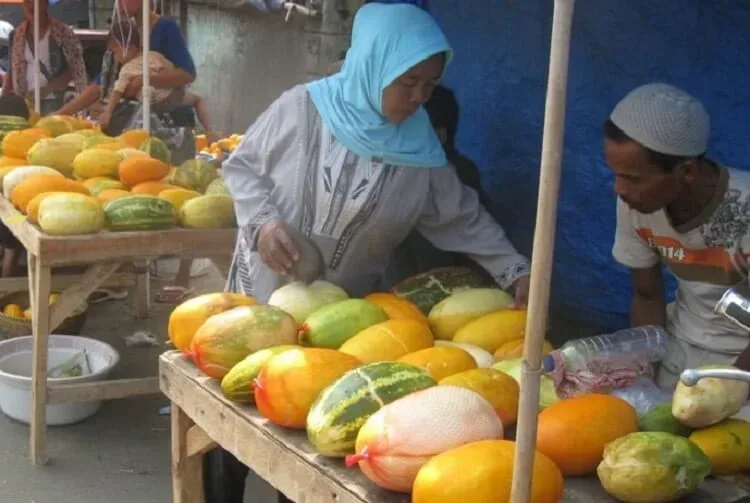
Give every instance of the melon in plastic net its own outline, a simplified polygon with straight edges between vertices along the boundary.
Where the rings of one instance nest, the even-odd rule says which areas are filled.
[[[433,456],[453,448],[475,441],[503,438],[503,426],[490,403],[474,391],[456,386],[439,386],[413,393],[387,405],[371,416],[359,431],[356,444],[356,454],[346,457],[347,466],[358,464],[364,475],[381,487],[394,491],[409,492],[420,468]]]

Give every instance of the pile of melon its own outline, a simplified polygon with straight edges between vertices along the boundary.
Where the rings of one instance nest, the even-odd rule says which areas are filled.
[[[237,148],[245,135],[233,134],[228,137],[216,141],[209,144],[206,135],[196,135],[196,152],[211,156],[220,162],[229,154],[230,154]]]
[[[384,489],[413,493],[414,501],[471,501],[480,503],[508,500],[516,443],[505,438],[518,415],[519,385],[514,377],[494,368],[494,354],[504,342],[522,340],[525,312],[508,309],[512,299],[506,292],[477,282],[469,269],[453,268],[434,272],[444,281],[437,283],[427,276],[409,279],[410,292],[375,293],[363,299],[351,298],[341,288],[321,280],[311,284],[291,283],[274,292],[266,305],[240,294],[218,293],[199,296],[177,306],[170,316],[168,332],[173,345],[184,352],[207,376],[221,381],[222,392],[231,400],[256,407],[259,413],[273,423],[286,428],[305,429],[311,446],[321,455],[341,458],[347,466],[359,468],[365,476]],[[562,497],[563,479],[560,470],[548,457],[538,451],[534,468],[533,501],[556,503]],[[455,465],[476,466],[457,478]],[[449,339],[463,329],[463,340],[455,342]],[[408,299],[419,297],[420,305]]]
[[[2,156],[0,160],[0,183],[4,196],[34,224],[50,235],[94,234],[105,229],[112,231],[137,231],[166,229],[178,226],[189,228],[226,228],[236,226],[232,199],[215,166],[204,161],[190,160],[178,167],[170,166],[170,151],[162,141],[140,130],[130,130],[117,137],[110,137],[72,117],[49,116],[39,120],[34,128],[18,129],[6,132],[2,140]]]

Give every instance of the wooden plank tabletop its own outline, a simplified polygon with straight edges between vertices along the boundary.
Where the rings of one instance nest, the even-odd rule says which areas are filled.
[[[50,236],[45,234],[37,227],[28,223],[23,215],[4,197],[0,197],[0,218],[19,240],[29,253],[39,258],[43,265],[47,267],[78,264],[88,264],[105,261],[129,261],[169,256],[184,258],[197,258],[231,255],[235,247],[237,229],[190,229],[178,228],[154,231],[120,232],[103,231],[96,234],[71,236]]]
[[[411,497],[385,491],[374,485],[357,470],[345,468],[342,461],[317,455],[307,441],[304,431],[286,429],[275,426],[260,416],[255,408],[234,403],[224,398],[216,381],[207,377],[177,351],[170,351],[161,355],[159,369],[160,385],[164,394],[181,409],[218,444],[232,453],[261,477],[294,501],[309,503],[408,503]],[[720,480],[712,479],[706,481],[694,495],[681,501],[685,503],[750,503],[750,493],[735,485]],[[566,479],[564,503],[616,503],[604,491],[595,477]]]

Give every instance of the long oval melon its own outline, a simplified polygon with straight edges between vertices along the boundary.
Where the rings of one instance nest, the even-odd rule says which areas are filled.
[[[379,307],[367,301],[360,299],[349,299],[327,305],[312,313],[300,327],[299,332],[299,338],[301,343],[323,348],[338,349],[345,342],[359,332],[376,324],[386,321],[388,318],[385,312]]]
[[[222,379],[231,368],[253,352],[280,345],[293,345],[296,341],[296,324],[291,316],[276,307],[264,305],[238,307],[210,317],[198,330],[192,339],[189,353],[196,365],[208,376],[217,379]]]
[[[253,380],[257,378],[264,365],[271,357],[284,351],[299,346],[293,345],[283,345],[261,350],[251,354],[234,366],[221,380],[221,387],[222,391],[227,398],[233,401],[243,403],[254,403],[254,397]]]
[[[505,309],[512,303],[513,299],[507,292],[496,288],[480,288],[469,290],[451,295],[442,301],[431,310],[428,318],[436,339],[451,340],[458,330],[475,320],[494,311]]]
[[[140,194],[119,198],[111,201],[105,205],[104,209],[109,225],[110,230],[119,231],[154,230],[171,228],[177,224],[177,211],[169,201],[150,195]]]
[[[438,383],[423,369],[408,364],[396,362],[379,362],[368,364],[348,372],[323,391],[312,406],[307,417],[307,431],[308,439],[317,452],[325,456],[340,457],[354,453],[356,438],[359,430],[369,417],[385,405],[413,392],[428,388]]]

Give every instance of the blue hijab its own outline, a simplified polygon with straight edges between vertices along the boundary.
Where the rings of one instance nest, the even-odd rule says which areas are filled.
[[[405,4],[367,4],[360,8],[354,20],[352,42],[341,71],[327,78],[307,84],[308,91],[326,126],[345,147],[363,158],[380,160],[387,164],[423,168],[444,167],[447,163],[446,156],[425,110],[421,106],[417,112],[398,125],[389,122],[382,112],[382,95],[384,89],[412,67],[437,53],[446,53],[446,67],[452,56],[452,49],[440,28],[430,14],[416,6]]]

